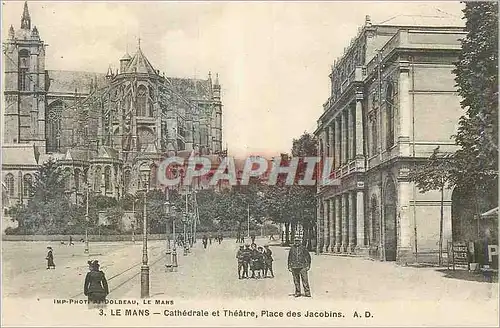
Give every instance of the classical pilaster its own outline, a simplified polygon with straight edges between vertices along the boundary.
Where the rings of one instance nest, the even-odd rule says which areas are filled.
[[[328,156],[330,157],[334,157],[334,124],[335,123],[331,122],[328,127],[328,136],[329,140],[328,141],[329,149]]]
[[[323,218],[324,226],[323,233],[324,235],[323,252],[328,252],[329,242],[330,244],[329,235],[329,201],[327,200],[323,200]]]
[[[355,115],[356,119],[355,126],[356,136],[355,145],[355,150],[356,166],[358,171],[364,171],[365,167],[364,154],[364,141],[365,139],[363,125],[363,92],[356,92],[356,111]]]
[[[335,219],[335,250],[336,252],[340,252],[341,247],[342,243],[342,231],[343,227],[342,220],[342,202],[341,197],[343,196],[339,196],[335,197],[335,210],[336,214]]]
[[[329,239],[330,241],[328,250],[331,252],[334,252],[335,244],[335,231],[336,227],[335,222],[335,202],[334,198],[330,198],[332,199],[329,199],[329,228],[330,226],[329,233]]]
[[[409,74],[410,68],[408,62],[400,62],[400,70],[398,87],[399,105],[399,124],[400,130],[398,139],[400,156],[410,156],[411,115],[410,98],[410,81]]]
[[[337,116],[335,120],[335,134],[336,132],[335,141],[335,168],[339,168],[341,165],[342,158],[341,153],[342,137],[341,126],[341,117]]]
[[[346,163],[347,163],[348,137],[348,124],[346,124],[347,113],[345,109],[342,112],[342,139],[341,152],[342,152],[341,156],[342,160],[341,161],[342,165]]]
[[[348,195],[348,206],[349,236],[349,252],[353,252],[356,245],[356,212],[355,214],[356,208],[356,193],[354,192],[350,192],[346,195]]]
[[[317,238],[318,238],[317,242],[317,246],[318,252],[322,252],[324,242],[323,227],[323,209],[322,200],[320,197],[317,202],[317,208],[318,206],[317,215],[318,213],[317,220]]]
[[[348,162],[355,158],[355,151],[354,147],[355,145],[354,134],[356,126],[356,124],[354,114],[354,109],[350,106],[347,107],[348,115]]]
[[[413,260],[412,255],[412,232],[410,220],[410,183],[408,180],[409,169],[404,167],[400,169],[398,180],[398,198],[397,207],[398,214],[397,220],[400,228],[398,232],[398,251],[397,260],[403,262],[408,262]]]
[[[348,222],[348,194],[346,193],[341,195],[342,206],[342,240],[341,251],[343,252],[347,252],[348,242],[348,227],[349,229]]]
[[[356,193],[356,207],[357,239],[357,248],[361,248],[366,246],[365,241],[365,213],[364,208],[365,210],[364,201],[364,191],[359,189]]]

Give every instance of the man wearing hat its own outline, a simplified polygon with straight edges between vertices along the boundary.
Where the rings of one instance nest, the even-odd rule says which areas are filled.
[[[297,235],[294,239],[294,243],[291,247],[288,256],[288,269],[292,274],[294,282],[295,288],[295,292],[294,296],[297,297],[303,296],[301,294],[301,280],[304,290],[304,297],[311,297],[310,289],[308,279],[308,271],[310,268],[311,262],[311,258],[309,252],[306,247],[301,244],[301,237]]]

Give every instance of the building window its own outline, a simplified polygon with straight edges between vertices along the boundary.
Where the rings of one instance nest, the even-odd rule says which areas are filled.
[[[394,144],[394,92],[392,84],[392,82],[389,82],[386,92],[386,110],[387,128],[387,132],[386,147],[387,149],[391,148]]]
[[[106,193],[111,191],[111,169],[108,165],[106,168],[105,166],[104,177],[105,187],[105,191]]]
[[[76,191],[79,191],[80,189],[80,177],[81,173],[79,169],[76,169],[74,172],[74,179],[75,187]]]
[[[28,73],[30,61],[29,54],[28,50],[23,49],[19,53],[19,62],[18,66],[19,72],[19,81],[18,89],[22,91],[28,91],[29,89],[29,77]]]
[[[23,197],[31,197],[32,193],[33,183],[33,179],[31,174],[25,174],[23,178]]]
[[[96,167],[94,174],[94,190],[96,191],[100,191],[101,189],[101,180],[102,178],[101,167]]]
[[[7,191],[9,196],[14,196],[14,175],[10,173],[5,176],[5,183]]]
[[[124,181],[124,185],[126,191],[127,189],[128,191],[130,182],[131,178],[131,175],[130,170],[126,170],[124,173],[124,178],[123,176]]]
[[[376,113],[373,113],[373,115],[371,118],[371,154],[372,156],[378,153],[378,137],[377,124],[377,120]]]
[[[148,95],[147,88],[141,85],[138,89],[137,98],[137,116],[149,116],[148,113],[149,109],[148,106]]]
[[[62,105],[58,103],[57,105],[49,108],[47,116],[47,152],[56,152],[60,150],[61,129]]]

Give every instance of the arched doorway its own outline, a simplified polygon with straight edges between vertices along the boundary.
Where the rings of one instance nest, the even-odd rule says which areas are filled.
[[[395,185],[392,179],[388,179],[385,186],[384,191],[384,239],[385,261],[396,261],[397,249],[397,234],[396,211],[396,207],[397,197]]]

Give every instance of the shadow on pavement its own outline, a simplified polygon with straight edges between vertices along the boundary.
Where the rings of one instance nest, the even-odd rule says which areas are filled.
[[[459,279],[463,280],[480,282],[491,283],[498,283],[498,274],[490,272],[491,273],[479,272],[470,272],[466,270],[454,270],[456,271],[445,269],[439,269],[435,271],[442,273],[445,278]]]

